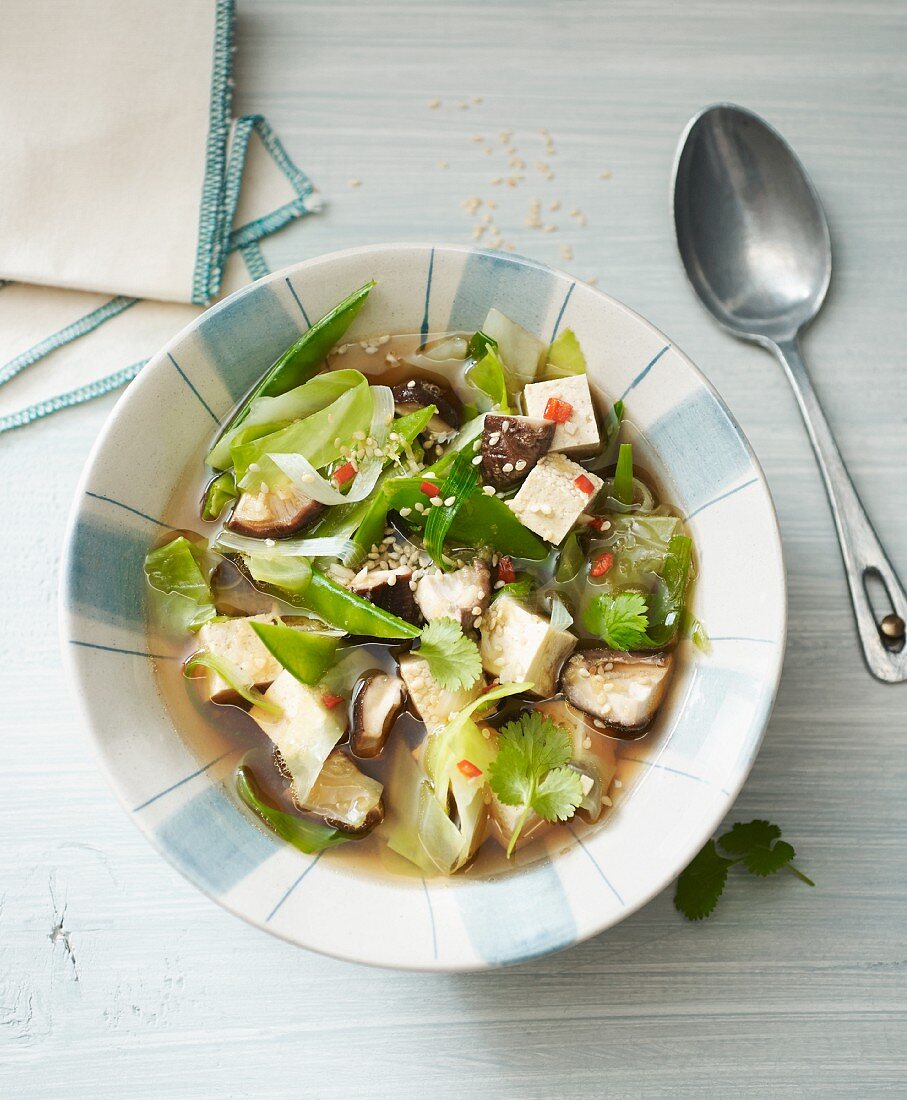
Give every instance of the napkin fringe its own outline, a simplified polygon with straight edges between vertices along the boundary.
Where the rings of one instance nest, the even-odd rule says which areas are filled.
[[[226,219],[224,196],[228,171],[227,161],[232,83],[230,79],[235,19],[235,0],[218,0],[215,19],[214,53],[205,170],[199,216],[199,232],[191,299],[194,304],[205,305],[216,295],[220,285],[225,257],[225,246],[230,224]]]
[[[255,280],[271,273],[258,242],[293,221],[321,209],[321,203],[311,180],[293,161],[265,118],[260,115],[246,115],[236,120],[232,143],[224,177],[224,190],[220,203],[221,215],[230,226],[236,212],[251,135],[256,133],[279,169],[285,176],[296,194],[289,202],[223,235],[221,269],[228,253],[239,251],[251,279]],[[141,300],[118,295],[31,347],[0,367],[0,386],[54,351],[88,334]],[[0,434],[26,425],[55,413],[104,395],[126,384],[136,376],[148,360],[144,359],[88,384],[32,404],[0,418]],[[14,281],[0,281],[0,291]],[[221,270],[217,272],[217,285],[219,289]]]

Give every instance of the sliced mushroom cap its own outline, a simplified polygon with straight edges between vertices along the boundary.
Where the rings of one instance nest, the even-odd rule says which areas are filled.
[[[397,569],[373,570],[366,574],[361,580],[357,579],[352,582],[351,591],[379,607],[414,625],[421,625],[422,615],[416,602],[413,590],[410,586],[412,572],[409,568],[403,567]]]
[[[652,721],[663,699],[673,667],[673,653],[662,653],[639,655],[599,648],[578,652],[565,664],[561,677],[561,689],[569,702],[605,726],[614,730],[637,734],[643,732]]]
[[[486,414],[482,437],[482,462],[481,467],[485,482],[501,490],[509,488],[521,482],[548,451],[554,438],[555,424],[547,420],[515,415]]]
[[[344,832],[361,836],[366,834],[384,819],[383,785],[361,772],[342,750],[334,749],[328,757],[318,777],[301,805],[302,809],[319,817],[328,825]]]
[[[257,493],[243,492],[240,497],[226,526],[232,531],[252,538],[283,538],[298,532],[313,523],[325,509],[325,505],[312,499],[290,486],[276,491],[266,491]]]
[[[383,751],[392,727],[404,704],[404,686],[401,678],[376,670],[364,675],[357,684],[353,697],[353,720],[350,747],[355,756],[366,759],[377,757]]]
[[[425,575],[419,580],[415,593],[416,601],[426,619],[451,618],[460,623],[464,630],[475,630],[475,620],[487,608],[491,591],[491,572],[488,560],[479,557],[471,564],[446,574],[439,572]]]
[[[397,415],[406,415],[433,404],[438,411],[428,423],[427,430],[437,435],[444,435],[456,430],[462,425],[462,405],[452,389],[443,382],[421,378],[414,378],[395,384],[392,389]]]

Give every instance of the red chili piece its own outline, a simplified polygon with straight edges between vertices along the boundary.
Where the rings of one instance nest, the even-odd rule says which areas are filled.
[[[512,583],[517,579],[512,560],[509,556],[503,556],[499,558],[497,570],[498,579],[507,583]]]
[[[594,486],[590,479],[584,475],[579,475],[574,481],[574,485],[583,492],[588,495],[591,495],[594,491]]]
[[[329,709],[333,709],[345,701],[342,696],[327,693],[322,696],[322,700],[325,707]]]
[[[424,494],[430,497],[435,497],[440,495],[440,487],[432,481],[425,480],[420,483],[420,491]]]
[[[569,403],[554,397],[548,400],[544,411],[543,418],[549,421],[553,421],[557,424],[564,424],[569,420],[573,413],[573,406]]]
[[[593,577],[599,577],[605,575],[611,568],[613,564],[613,555],[609,553],[604,553],[592,560],[589,575]]]
[[[464,759],[458,762],[457,766],[460,772],[467,778],[475,778],[483,774],[477,766],[467,759]]]
[[[333,478],[338,486],[342,486],[351,480],[356,476],[357,470],[352,462],[348,462],[334,472]]]

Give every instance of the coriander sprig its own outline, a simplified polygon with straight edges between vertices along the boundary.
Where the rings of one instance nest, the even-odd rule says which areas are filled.
[[[489,781],[492,791],[503,804],[522,807],[522,812],[509,840],[506,854],[509,859],[531,811],[550,822],[570,820],[583,798],[582,782],[579,773],[566,766],[573,755],[573,743],[569,733],[550,719],[536,711],[529,711],[503,727],[499,733],[497,758],[489,767]]]
[[[737,823],[716,841],[709,840],[678,878],[674,901],[675,907],[690,920],[703,919],[712,913],[725,887],[730,868],[739,864],[758,877],[766,877],[785,869],[811,887],[816,883],[791,863],[796,854],[793,846],[781,839],[781,828],[760,818],[746,823]],[[719,846],[729,857],[719,854]]]
[[[418,653],[428,664],[431,675],[444,689],[453,690],[472,687],[480,677],[482,669],[481,659],[478,647],[475,642],[464,634],[460,625],[452,618],[439,618],[431,622],[422,630]]]

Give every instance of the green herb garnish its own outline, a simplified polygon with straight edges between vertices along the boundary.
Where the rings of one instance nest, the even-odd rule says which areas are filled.
[[[572,817],[584,797],[579,773],[567,767],[573,752],[573,742],[568,732],[537,711],[530,711],[504,726],[499,733],[497,757],[488,769],[491,789],[501,802],[507,805],[524,807],[508,844],[507,859],[511,855],[529,814],[533,811],[549,822],[566,821]]]
[[[716,841],[709,840],[678,878],[674,901],[675,907],[690,920],[703,919],[712,913],[725,887],[730,867],[740,864],[757,877],[767,877],[785,868],[808,886],[815,886],[814,882],[792,864],[796,850],[788,843],[780,839],[781,831],[779,827],[760,818],[746,823],[737,823]],[[718,852],[719,847],[730,856],[735,858],[727,858]]]
[[[602,638],[610,648],[625,651],[635,649],[647,643],[648,612],[646,600],[641,594],[629,590],[615,595],[603,594],[594,598],[587,607],[583,616],[584,625],[592,633]]]
[[[422,631],[418,655],[426,660],[432,677],[444,688],[452,691],[461,688],[470,688],[480,678],[482,667],[479,649],[475,642],[464,634],[460,625],[451,618],[439,618],[429,623]]]

